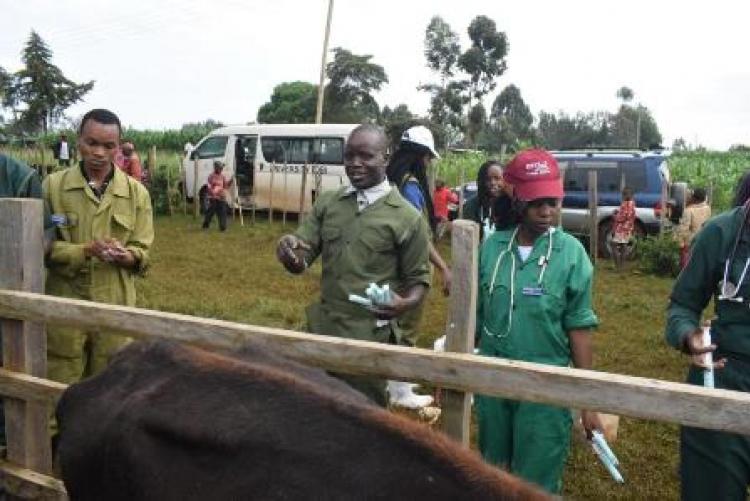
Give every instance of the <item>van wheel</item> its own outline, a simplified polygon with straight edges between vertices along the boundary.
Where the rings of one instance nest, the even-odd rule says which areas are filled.
[[[609,259],[612,255],[612,251],[614,244],[612,240],[613,236],[612,230],[613,228],[613,220],[610,218],[601,222],[599,226],[599,243],[598,254],[600,258]],[[642,223],[637,219],[634,226],[633,237],[627,247],[626,259],[631,260],[635,259],[637,254],[637,248],[639,241],[646,236],[646,232]]]

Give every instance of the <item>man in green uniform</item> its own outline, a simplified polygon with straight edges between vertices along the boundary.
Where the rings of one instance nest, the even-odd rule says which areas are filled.
[[[687,379],[690,384],[704,385],[704,364],[701,357],[707,352],[714,352],[715,370],[714,387],[746,392],[750,390],[750,277],[746,277],[750,260],[750,233],[748,226],[748,213],[750,205],[746,204],[721,214],[708,222],[692,241],[689,260],[674,285],[668,310],[666,338],[671,345],[692,356],[694,365],[690,368]],[[682,499],[687,500],[719,499],[724,500],[745,500],[750,482],[750,437],[729,433],[683,426],[681,433],[681,454],[680,467]],[[716,317],[711,323],[711,345],[705,346],[700,323],[702,312],[713,297]]]
[[[363,124],[351,132],[346,145],[344,163],[351,186],[322,194],[315,204],[311,213],[295,233],[281,238],[277,250],[277,258],[291,273],[302,273],[320,254],[322,262],[321,299],[307,309],[308,329],[313,333],[386,343],[397,343],[409,335],[398,322],[405,313],[417,307],[425,295],[430,282],[429,261],[429,231],[420,214],[389,185],[385,176],[385,155],[387,139],[381,128]],[[388,284],[395,293],[391,304],[370,309],[348,301],[349,294],[363,295],[370,283]],[[385,406],[385,381],[374,378],[339,376],[381,405]]]
[[[544,150],[527,150],[518,154],[506,167],[503,177],[514,189],[514,211],[518,224],[509,229],[494,232],[482,245],[480,257],[477,332],[480,342],[480,353],[484,355],[565,367],[572,363],[575,367],[588,369],[592,366],[591,330],[598,322],[591,306],[593,269],[585,251],[578,240],[555,227],[559,201],[564,193],[556,160]],[[478,395],[476,400],[479,431],[479,447],[485,459],[553,493],[560,493],[562,472],[568,452],[572,419],[569,409],[540,404]],[[582,410],[582,423],[585,430],[602,429],[597,413]]]
[[[49,205],[58,234],[47,259],[48,273],[45,287],[48,294],[115,304],[134,306],[136,302],[135,277],[144,272],[148,264],[148,253],[153,240],[152,208],[148,192],[141,184],[114,167],[113,159],[119,145],[121,126],[118,117],[108,110],[96,109],[85,114],[80,125],[78,147],[82,160],[80,164],[48,176],[43,183],[44,195]],[[47,330],[48,348],[48,378],[65,383],[72,383],[101,371],[112,354],[129,339],[122,336],[101,332],[82,331],[73,327],[50,325]]]

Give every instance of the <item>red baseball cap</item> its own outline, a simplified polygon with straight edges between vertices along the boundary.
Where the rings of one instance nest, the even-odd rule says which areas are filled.
[[[554,157],[544,150],[540,149],[529,149],[520,152],[508,163],[503,171],[504,180],[513,186],[515,196],[520,200],[527,202],[542,198],[551,198],[562,199],[564,193],[558,164]]]

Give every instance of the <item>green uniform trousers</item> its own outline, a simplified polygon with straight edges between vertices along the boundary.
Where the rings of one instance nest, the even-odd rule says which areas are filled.
[[[475,399],[478,428],[478,443],[480,451],[485,460],[543,488],[552,494],[559,494],[562,487],[562,475],[569,451],[572,421],[570,409],[530,402],[477,395]],[[484,338],[480,344],[480,353],[485,356],[503,357],[493,343]]]
[[[743,500],[747,499],[747,490],[750,483],[750,437],[736,434],[698,428],[683,427],[681,431],[681,454],[680,465],[681,487],[681,500],[700,501],[713,499],[725,501]],[[746,392],[750,392],[750,363],[729,358],[725,369],[715,371],[715,387]],[[687,377],[690,384],[703,385],[703,371],[692,367]]]
[[[476,395],[479,449],[487,462],[497,465],[526,480],[534,483],[554,494],[559,494],[562,483],[562,476],[569,449],[572,418],[569,409],[534,403]]]

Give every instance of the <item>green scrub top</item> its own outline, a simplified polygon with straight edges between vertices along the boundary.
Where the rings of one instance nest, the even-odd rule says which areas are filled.
[[[671,295],[666,330],[666,337],[669,343],[677,348],[681,348],[682,338],[699,327],[702,313],[713,296],[718,296],[725,269],[725,264],[731,253],[737,235],[744,221],[744,210],[740,206],[709,220],[691,243],[690,259],[686,267],[677,278]],[[747,331],[750,323],[750,269],[741,285],[739,281],[747,259],[750,255],[750,228],[745,228],[730,266],[727,280],[736,286],[740,286],[736,297],[744,299],[740,302],[723,300],[715,301],[715,313],[717,318],[712,321],[711,328],[712,340],[717,346],[718,352],[731,358],[750,360],[750,336]]]
[[[321,255],[322,263],[321,297],[319,302],[310,306],[307,311],[309,329],[316,333],[356,339],[389,342],[392,333],[399,341],[410,334],[396,321],[388,325],[378,327],[374,315],[367,309],[348,300],[350,294],[364,295],[369,283],[388,284],[392,290],[400,293],[418,283],[430,287],[429,256],[429,229],[420,214],[392,187],[389,193],[361,211],[357,207],[356,194],[346,188],[324,193],[316,202],[310,214],[295,234],[312,247],[307,257],[308,264]]]
[[[572,330],[597,327],[598,321],[592,309],[592,290],[593,268],[583,247],[578,240],[557,228],[537,239],[528,258],[522,262],[515,237],[516,228],[494,232],[482,245],[480,252],[477,336],[481,338],[482,352],[493,353],[505,358],[562,366],[568,366],[572,357],[567,333]],[[549,259],[541,281],[542,263],[549,252]]]

